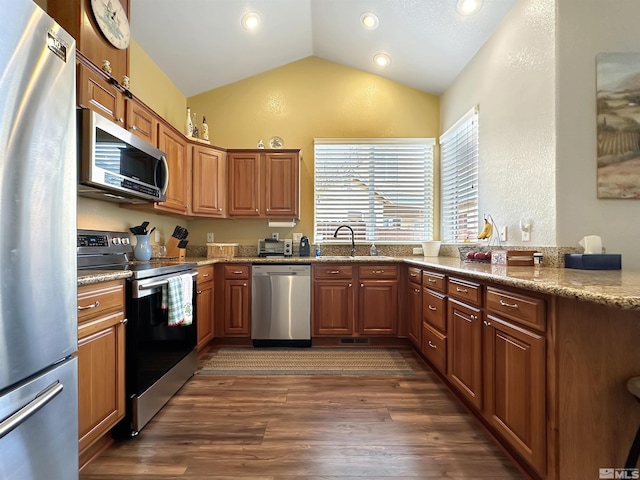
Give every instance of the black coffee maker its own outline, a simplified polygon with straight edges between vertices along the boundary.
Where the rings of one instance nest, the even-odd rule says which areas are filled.
[[[309,257],[310,255],[310,247],[309,240],[307,236],[302,236],[300,240],[299,252],[299,256],[302,257]]]

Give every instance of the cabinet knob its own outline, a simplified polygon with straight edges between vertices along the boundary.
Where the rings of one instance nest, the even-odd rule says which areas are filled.
[[[257,209],[255,209],[256,214],[259,210]]]
[[[131,128],[132,130],[137,131],[137,129],[136,125],[133,125]]]
[[[352,287],[352,284],[350,283],[349,282],[348,287]]]
[[[243,283],[243,286],[246,287],[247,287],[247,283]]]
[[[271,210],[268,208],[266,208],[267,213],[269,211]]]
[[[420,289],[414,289],[415,294],[416,293],[420,293]]]
[[[120,324],[125,325],[128,323],[128,319],[127,318],[123,318],[125,319],[121,320]]]
[[[362,283],[359,285],[362,287],[364,287],[364,284]]]
[[[201,296],[202,292],[201,290],[197,290],[196,292],[199,296],[200,294]]]
[[[505,302],[501,299],[500,298],[499,303],[500,305],[505,307],[518,309],[519,307],[520,306],[516,303],[514,304],[510,304],[506,302]]]
[[[219,208],[219,211],[222,212],[222,208]]]
[[[122,118],[118,118],[118,122],[125,124],[124,123],[124,118],[120,117]]]
[[[432,311],[436,311],[437,309],[437,308],[432,306],[432,305],[429,304],[428,307],[428,309]]]
[[[97,301],[92,304],[84,306],[77,305],[79,306],[77,307],[79,311],[96,308],[97,307],[101,304],[99,303],[101,302]]]

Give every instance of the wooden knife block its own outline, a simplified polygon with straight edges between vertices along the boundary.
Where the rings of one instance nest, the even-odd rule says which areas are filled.
[[[169,241],[167,243],[166,247],[167,253],[166,253],[168,257],[176,257],[180,260],[184,260],[186,256],[186,249],[178,247],[179,240],[174,237],[170,237]]]

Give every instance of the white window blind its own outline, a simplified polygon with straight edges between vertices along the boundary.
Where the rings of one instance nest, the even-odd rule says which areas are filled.
[[[442,233],[441,237],[444,242],[462,242],[468,239],[474,239],[478,232],[478,112],[476,106],[459,120],[440,137],[441,151],[441,202],[442,208],[441,217]]]
[[[433,153],[434,139],[414,138],[409,139],[315,139],[315,190],[314,240],[321,243],[346,241],[348,231],[342,231],[337,240],[332,237],[338,225],[346,224],[353,228],[356,242],[413,242],[433,239]]]

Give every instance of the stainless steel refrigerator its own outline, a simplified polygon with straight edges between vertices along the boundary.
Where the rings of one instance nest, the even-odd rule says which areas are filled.
[[[75,41],[30,0],[0,0],[0,186],[0,479],[49,479],[64,480],[78,478],[78,426],[77,359],[71,355],[77,350],[76,205]]]

